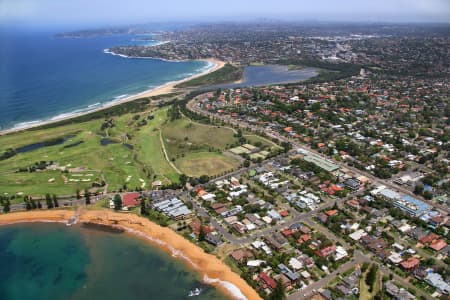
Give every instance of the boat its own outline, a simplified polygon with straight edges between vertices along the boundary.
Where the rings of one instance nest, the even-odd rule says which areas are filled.
[[[198,288],[194,288],[196,289],[190,291],[188,295],[188,297],[192,297],[199,296],[201,292],[202,291]]]

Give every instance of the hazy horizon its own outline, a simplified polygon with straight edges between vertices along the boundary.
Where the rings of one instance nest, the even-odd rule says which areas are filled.
[[[285,0],[273,1],[265,0],[244,2],[235,0],[229,0],[224,4],[216,3],[212,5],[210,1],[202,0],[192,1],[168,0],[163,3],[150,3],[144,0],[132,0],[122,3],[117,3],[105,0],[81,0],[69,2],[62,2],[51,0],[0,0],[0,24],[24,27],[42,28],[57,27],[73,28],[91,26],[112,26],[130,24],[158,22],[222,22],[226,21],[241,22],[263,20],[293,21],[300,22],[352,22],[427,23],[449,23],[450,17],[450,1],[444,0],[344,0],[339,1],[327,0],[317,0],[313,2],[297,0]]]

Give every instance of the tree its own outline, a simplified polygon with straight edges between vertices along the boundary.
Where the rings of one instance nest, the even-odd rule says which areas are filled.
[[[53,193],[52,198],[54,205],[54,207],[59,207],[59,204],[57,198],[55,194],[54,195]]]
[[[118,194],[116,194],[113,199],[114,205],[114,210],[121,210],[122,208],[122,199],[120,195]]]
[[[420,195],[422,194],[424,190],[424,186],[420,184],[416,184],[418,185],[415,185],[414,192],[415,194]]]
[[[87,188],[84,190],[85,200],[86,205],[87,205],[91,204],[90,199],[90,193],[88,189]]]
[[[3,202],[3,212],[6,213],[10,212],[10,202],[8,198]]]
[[[311,107],[311,111],[314,112],[318,112],[321,108],[321,103],[317,102],[316,102],[312,104]]]
[[[249,161],[248,159],[244,161],[243,166],[247,168],[250,166],[250,159]]]
[[[201,175],[199,179],[199,181],[202,185],[203,184],[207,183],[210,179],[208,175]]]
[[[140,211],[141,215],[146,215],[148,214],[146,205],[145,201],[146,200],[142,198],[140,202]]]
[[[53,204],[50,194],[47,193],[45,196],[46,204],[48,209],[49,209],[53,208]]]
[[[426,190],[423,194],[423,197],[427,200],[431,200],[433,197],[433,193],[427,190],[427,192]]]
[[[203,224],[201,222],[200,227],[200,229],[198,239],[200,241],[204,241],[206,236],[206,232],[205,232]]]
[[[284,152],[288,152],[291,148],[292,150],[292,144],[289,142],[282,142],[281,145],[283,149]]]
[[[376,264],[372,264],[372,265],[366,276],[365,281],[369,288],[370,293],[377,279],[378,267]]]
[[[32,206],[28,197],[29,196],[25,196],[24,199],[26,207],[26,210],[31,210],[32,208]]]
[[[275,289],[274,289],[269,298],[271,300],[282,300],[286,299],[286,295],[285,288],[280,278],[279,280],[278,278],[277,283]]]
[[[181,174],[179,177],[180,183],[182,186],[185,186],[186,182],[187,182],[188,178],[185,174]]]

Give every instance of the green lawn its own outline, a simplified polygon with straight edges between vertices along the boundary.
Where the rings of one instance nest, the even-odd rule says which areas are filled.
[[[170,158],[179,158],[183,153],[185,154],[193,152],[208,151],[210,148],[220,150],[222,151],[239,141],[234,137],[234,133],[231,129],[222,127],[205,125],[193,122],[186,118],[181,119],[166,123],[162,131],[163,139]]]
[[[175,161],[176,166],[184,173],[190,176],[213,175],[219,175],[226,171],[238,168],[240,164],[239,161],[232,158],[216,152],[199,152],[187,154],[186,156]]]
[[[281,147],[276,144],[268,139],[261,137],[257,135],[252,134],[244,135],[244,137],[247,139],[248,143],[253,145],[258,146],[262,148],[275,149],[281,149]]]
[[[71,124],[53,128],[12,134],[0,137],[0,142],[3,150],[9,148],[17,148],[22,146],[72,134],[77,134],[60,145],[49,146],[16,155],[10,158],[0,161],[0,193],[6,193],[10,194],[21,193],[37,196],[47,193],[54,193],[58,195],[67,195],[74,194],[77,189],[91,188],[94,181],[100,181],[104,178],[110,191],[120,189],[125,183],[129,188],[142,187],[141,178],[148,187],[150,180],[146,178],[141,165],[134,158],[134,153],[136,149],[134,140],[129,140],[124,136],[127,132],[134,136],[138,130],[132,120],[132,114],[126,114],[115,118],[115,127],[108,130],[109,136],[120,143],[103,146],[99,143],[102,138],[100,130],[103,119],[86,122],[75,125]],[[17,172],[21,168],[30,166],[39,161],[53,161],[60,166],[64,166],[68,169],[72,169],[70,173],[64,174],[59,170],[55,171]],[[70,181],[64,182],[63,176],[75,179],[72,175],[81,173],[93,174],[87,182],[82,181],[83,177],[78,181]],[[78,141],[83,141],[83,143],[72,147],[64,148],[65,145],[73,144]],[[121,143],[126,142],[134,146],[134,149],[129,149]],[[54,177],[54,182],[48,181]],[[145,127],[152,127],[151,123]]]
[[[374,297],[379,291],[382,287],[380,285],[380,278],[381,274],[378,270],[377,276],[377,280],[375,281],[372,293],[370,292],[369,291],[369,286],[365,283],[365,278],[370,268],[370,266],[363,275],[360,280],[360,299],[364,300],[369,299],[374,299]]]
[[[108,191],[118,190],[125,185],[131,189],[139,187],[148,188],[154,180],[161,179],[165,183],[178,182],[179,175],[166,159],[162,149],[160,134],[170,159],[174,159],[175,166],[188,175],[194,176],[219,174],[238,167],[240,163],[233,158],[223,155],[223,151],[238,143],[233,130],[228,128],[198,124],[186,118],[170,122],[167,117],[167,107],[136,113],[128,113],[112,117],[114,126],[101,130],[106,120],[101,118],[73,124],[59,125],[49,128],[31,130],[0,136],[0,155],[7,149],[13,149],[58,138],[68,138],[61,144],[48,146],[17,154],[9,158],[0,160],[0,194],[41,196],[47,193],[59,195],[75,195],[76,190],[91,188],[94,182],[106,181]],[[28,168],[42,161],[54,162],[56,169],[38,170],[34,172],[28,172]],[[101,146],[101,140],[106,137],[116,143]],[[17,197],[12,202],[23,202],[22,197]],[[94,189],[104,191],[102,187]],[[64,173],[61,168],[65,168]]]

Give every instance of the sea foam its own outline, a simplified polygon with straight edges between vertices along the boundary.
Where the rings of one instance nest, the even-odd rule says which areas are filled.
[[[240,289],[233,284],[227,281],[223,281],[219,279],[210,278],[206,275],[204,275],[203,280],[205,283],[210,284],[216,283],[220,285],[226,289],[235,299],[242,300],[247,300],[247,297],[242,293]]]
[[[170,252],[173,257],[178,257],[182,259],[188,263],[194,268],[198,270],[201,270],[199,266],[195,263],[187,256],[182,252],[176,249],[168,243],[164,241],[150,236],[142,232],[129,228],[122,226],[117,226],[126,231],[133,234],[148,240],[159,245],[167,248]],[[247,298],[241,291],[238,287],[230,282],[221,280],[217,278],[210,278],[205,274],[203,277],[203,281],[207,284],[214,285],[212,284],[217,284],[221,286],[227,290],[235,299],[240,300],[247,300]]]

